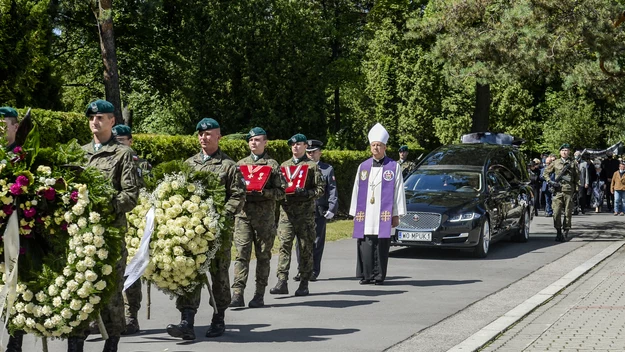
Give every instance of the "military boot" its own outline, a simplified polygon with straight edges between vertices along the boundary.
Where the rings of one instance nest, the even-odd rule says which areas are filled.
[[[117,352],[118,350],[118,345],[120,340],[120,336],[109,336],[109,337],[105,342],[103,352]]]
[[[248,306],[251,308],[259,308],[264,306],[264,298],[262,294],[255,294],[253,298],[249,303]]]
[[[181,322],[175,325],[173,324],[169,324],[166,329],[168,334],[173,337],[181,338],[184,340],[195,340],[194,321],[195,311],[190,309],[184,309],[181,313]]]
[[[141,330],[140,329],[137,317],[135,316],[131,316],[126,319],[126,327],[122,335],[132,335],[137,333]]]
[[[7,346],[6,352],[22,352],[22,346],[24,331],[20,330],[18,330],[14,332],[14,336],[10,336],[9,339]]]
[[[242,293],[240,292],[234,292],[231,299],[231,303],[230,303],[229,307],[244,307],[244,298]]]
[[[562,230],[561,229],[557,229],[557,235],[555,239],[556,242],[562,242],[564,239],[562,232]]]
[[[308,280],[301,280],[300,283],[299,287],[295,292],[295,296],[307,296],[309,293],[308,284]]]
[[[569,235],[569,229],[565,229],[563,235],[563,242],[569,241],[570,240]]]
[[[274,288],[270,289],[270,294],[287,294],[289,293],[288,289],[288,285],[286,280],[278,280],[278,282]]]
[[[85,340],[83,338],[79,337],[71,337],[67,339],[68,343],[68,347],[67,352],[83,352],[84,350],[84,344]]]
[[[218,337],[223,335],[225,331],[225,310],[218,310],[217,314],[213,314],[212,321],[205,335],[206,337],[211,338]]]

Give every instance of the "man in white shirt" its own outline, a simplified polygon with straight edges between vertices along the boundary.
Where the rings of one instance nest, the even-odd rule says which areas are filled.
[[[385,155],[386,147],[389,135],[382,125],[378,123],[370,130],[368,136],[372,157],[359,165],[354,185],[350,210],[350,215],[354,216],[354,228],[353,237],[357,239],[358,248],[357,271],[357,276],[361,278],[360,284],[371,284],[382,285],[386,277],[391,232],[399,223],[399,217],[406,214],[406,203],[401,166]]]

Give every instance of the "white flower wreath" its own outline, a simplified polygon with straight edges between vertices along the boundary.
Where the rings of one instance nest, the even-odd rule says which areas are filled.
[[[129,227],[126,237],[129,261],[133,258],[139,247],[146,223],[146,215],[151,207],[155,207],[154,229],[151,237],[150,248],[150,261],[143,276],[146,280],[154,283],[160,290],[171,295],[182,295],[193,290],[198,285],[203,283],[202,277],[208,270],[210,264],[221,244],[220,236],[223,225],[213,199],[202,184],[196,181],[190,182],[184,173],[167,174],[151,194],[142,189],[138,206],[128,215]]]

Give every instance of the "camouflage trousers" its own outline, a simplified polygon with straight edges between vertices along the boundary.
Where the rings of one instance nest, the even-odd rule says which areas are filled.
[[[235,293],[243,293],[246,286],[249,274],[249,264],[253,247],[257,258],[256,273],[256,285],[255,294],[263,295],[268,284],[268,279],[270,271],[270,262],[272,254],[272,249],[276,235],[276,225],[274,220],[275,208],[275,201],[270,201],[252,202],[246,203],[243,209],[237,217],[235,222],[234,243],[237,251],[237,255],[234,265],[234,281],[232,288]]]
[[[132,318],[137,319],[139,309],[140,310],[142,298],[142,287],[141,280],[139,277],[124,293],[125,312],[127,318]]]
[[[116,263],[115,269],[111,275],[115,275],[116,281],[116,286],[109,300],[101,311],[100,313],[108,334],[111,336],[120,336],[122,332],[126,329],[125,323],[124,310],[123,290],[125,278],[124,275],[126,266],[127,254],[125,243],[122,246],[121,256],[120,260]]]
[[[224,229],[224,235],[221,247],[212,261],[209,271],[212,285],[211,286],[218,310],[224,310],[231,304],[230,287],[229,270],[231,259],[231,251],[232,241],[228,230]],[[178,296],[176,300],[176,308],[180,311],[190,309],[196,312],[200,305],[201,297],[201,293],[203,285],[198,285],[193,291],[182,296]]]
[[[573,193],[569,192],[559,192],[553,196],[552,203],[553,213],[554,227],[557,229],[562,229],[566,230],[571,228],[571,224],[573,208]]]
[[[299,254],[299,272],[302,280],[310,280],[313,270],[313,250],[316,234],[315,230],[314,209],[314,201],[286,204],[281,207],[278,229],[278,237],[280,241],[280,245],[277,275],[279,280],[287,280],[289,273],[291,261],[293,243],[296,237]]]

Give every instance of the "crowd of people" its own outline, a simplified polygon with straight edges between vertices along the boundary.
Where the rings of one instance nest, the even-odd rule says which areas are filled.
[[[252,128],[246,137],[251,154],[237,162],[224,153],[219,146],[221,131],[219,123],[211,118],[204,118],[197,123],[199,152],[185,161],[195,170],[211,172],[218,176],[226,191],[225,208],[226,225],[221,244],[205,278],[215,302],[212,321],[205,336],[213,339],[225,333],[225,312],[228,307],[241,307],[245,305],[243,294],[249,275],[249,263],[253,249],[257,259],[254,297],[247,303],[250,308],[264,307],[264,296],[270,272],[271,251],[276,237],[280,240],[276,287],[270,288],[270,294],[282,295],[289,293],[288,285],[292,248],[296,246],[298,273],[294,278],[299,284],[294,296],[309,295],[309,282],[316,281],[320,273],[325,237],[326,221],[333,218],[338,210],[337,186],[332,166],[321,161],[323,144],[299,133],[287,140],[293,156],[280,164],[266,152],[267,132],[261,127]],[[402,173],[414,169],[414,164],[405,160],[409,150],[405,145],[400,148],[401,159],[399,163],[386,156],[386,145],[390,134],[378,123],[368,134],[372,157],[362,163],[357,171],[350,213],[354,218],[353,237],[357,239],[357,276],[362,284],[384,285],[387,268],[391,229],[399,224],[399,217],[406,213]],[[84,166],[96,167],[107,176],[116,192],[113,203],[116,214],[116,226],[123,231],[127,228],[126,213],[136,207],[140,188],[144,186],[143,177],[151,171],[151,165],[138,157],[132,149],[132,133],[128,126],[116,124],[113,105],[104,99],[87,104],[86,115],[93,139],[82,148],[86,155]],[[126,243],[122,240],[118,244],[122,254],[113,272],[118,281],[114,293],[100,313],[108,335],[103,352],[117,352],[121,336],[140,332],[137,314],[141,304],[141,281],[137,281],[124,292],[124,276],[127,259]],[[176,307],[180,312],[180,322],[169,324],[165,330],[170,336],[187,340],[195,340],[194,320],[200,305],[202,285],[176,298]],[[0,114],[4,120],[8,151],[15,147],[15,135],[20,123],[17,111],[9,107],[1,107]],[[83,352],[85,338],[99,326],[74,328],[68,339],[68,352]],[[21,352],[24,331],[14,331],[6,348],[8,352]],[[237,254],[234,263],[234,283],[230,286],[231,247],[234,242]],[[280,206],[279,221],[275,219],[275,206]]]
[[[533,159],[529,165],[530,178],[535,197],[535,215],[539,215],[539,210],[543,211],[545,217],[556,217],[557,210],[553,204],[561,204],[553,198],[571,193],[571,206],[570,213],[575,214],[580,213],[584,214],[589,210],[599,213],[604,211],[613,212],[614,216],[625,216],[625,160],[615,157],[612,151],[606,151],[603,158],[593,158],[591,154],[586,154],[578,150],[570,157],[570,146],[566,144],[561,147],[559,156],[548,152],[542,154],[541,159]],[[574,179],[562,180],[556,179],[563,173],[554,171],[556,164],[571,164],[563,174],[569,174]],[[564,192],[554,189],[553,184],[566,186]],[[553,218],[556,229],[560,227],[557,219]],[[568,229],[571,225],[565,221],[564,228]]]

